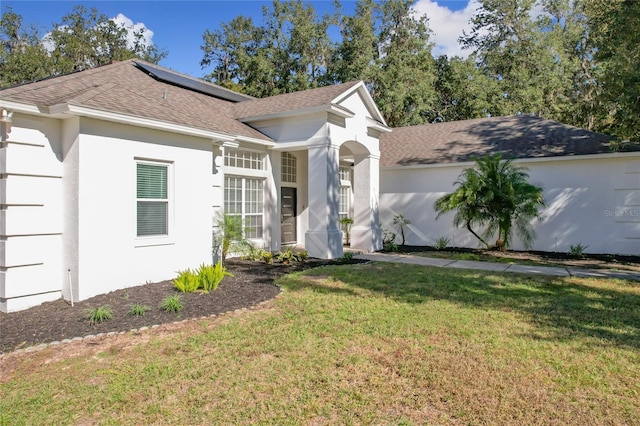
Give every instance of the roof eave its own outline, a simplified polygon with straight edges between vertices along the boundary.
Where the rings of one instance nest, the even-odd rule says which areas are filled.
[[[282,119],[306,115],[310,115],[320,113],[331,113],[343,118],[351,118],[356,115],[351,111],[338,105],[331,104],[329,105],[321,105],[302,109],[292,110],[254,116],[239,118],[238,121],[245,123]]]
[[[359,82],[347,90],[343,92],[338,96],[332,100],[332,104],[336,104],[340,102],[353,93],[359,91],[363,94],[363,98],[367,107],[373,113],[371,114],[376,116],[371,118],[380,123],[384,126],[388,126],[387,125],[386,121],[373,100],[366,87],[364,81],[359,81]]]

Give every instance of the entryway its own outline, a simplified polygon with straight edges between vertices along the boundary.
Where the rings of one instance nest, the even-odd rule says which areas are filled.
[[[297,188],[281,187],[281,244],[295,244],[297,241],[297,228],[296,224],[297,208]]]

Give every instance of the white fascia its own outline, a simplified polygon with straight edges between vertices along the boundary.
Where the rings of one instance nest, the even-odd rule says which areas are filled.
[[[249,117],[238,119],[240,121],[244,123],[263,121],[293,117],[297,116],[308,115],[325,112],[330,113],[345,118],[351,118],[355,116],[355,114],[347,109],[333,104],[328,105],[323,105],[290,111],[286,111]]]
[[[41,114],[43,111],[38,107],[34,105],[29,104],[25,104],[11,101],[5,101],[0,99],[0,107],[9,111],[15,111],[20,113],[33,114]]]
[[[61,114],[74,115],[104,120],[165,131],[210,139],[215,143],[236,142],[249,142],[269,146],[274,145],[274,142],[260,139],[234,135],[230,135],[225,133],[204,130],[191,127],[152,119],[137,117],[79,106],[68,104],[59,104],[48,107],[49,114]]]
[[[370,111],[375,115],[374,120],[380,123],[386,127],[386,122],[383,116],[376,105],[362,80],[350,89],[340,94],[339,96],[332,100],[332,104],[338,104],[353,93],[359,90],[362,94],[362,97],[366,105]]]

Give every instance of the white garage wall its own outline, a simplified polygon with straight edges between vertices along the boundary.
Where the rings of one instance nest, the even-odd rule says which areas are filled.
[[[543,188],[547,206],[542,213],[545,220],[533,222],[537,236],[533,250],[568,252],[570,245],[582,244],[588,246],[586,252],[601,253],[640,254],[640,155],[633,153],[621,153],[578,157],[565,157],[560,159],[524,160],[517,162],[529,168],[530,182]],[[454,190],[454,182],[465,167],[472,167],[473,163],[450,165],[381,169],[381,220],[384,228],[399,233],[392,223],[394,214],[402,214],[413,222],[405,231],[407,245],[433,245],[437,238],[443,236],[451,239],[451,245],[466,247],[478,247],[478,242],[466,229],[452,227],[453,214],[443,215],[437,222],[433,205],[439,197]],[[517,239],[513,244],[512,249],[525,249]]]

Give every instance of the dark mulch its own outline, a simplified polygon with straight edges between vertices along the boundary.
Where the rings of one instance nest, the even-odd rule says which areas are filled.
[[[227,270],[234,276],[225,278],[216,290],[210,293],[180,293],[175,290],[171,281],[148,284],[115,291],[75,303],[74,307],[62,300],[48,302],[26,310],[10,313],[0,313],[0,353],[35,345],[101,333],[127,331],[147,326],[158,325],[186,319],[218,314],[252,306],[275,297],[281,291],[273,282],[279,277],[288,273],[327,264],[332,262],[312,259],[302,263],[268,265],[258,262],[231,259],[226,262]],[[107,305],[112,309],[113,319],[92,325],[87,321],[87,310]],[[184,308],[177,313],[164,311],[158,307],[164,298],[179,293]],[[152,308],[143,316],[135,316],[128,314],[133,304],[141,304]]]

